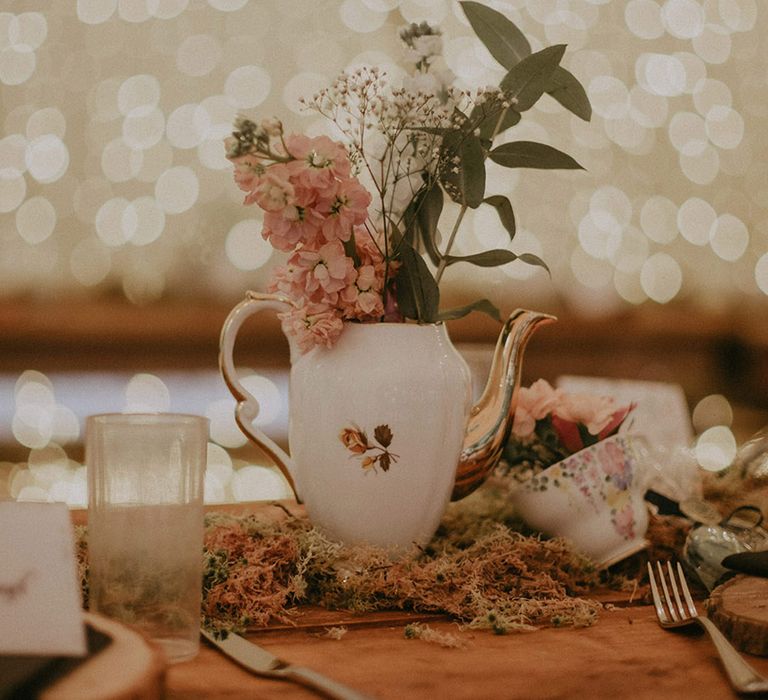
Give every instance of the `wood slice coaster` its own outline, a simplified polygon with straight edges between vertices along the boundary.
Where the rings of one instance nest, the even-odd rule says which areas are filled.
[[[163,652],[137,632],[119,623],[98,615],[84,613],[85,622],[111,638],[111,643],[39,694],[39,700],[158,700],[164,696],[166,663]]]
[[[708,613],[710,618],[739,650],[761,656],[768,656],[768,578],[763,578],[744,575],[738,575],[714,589],[707,604]]]

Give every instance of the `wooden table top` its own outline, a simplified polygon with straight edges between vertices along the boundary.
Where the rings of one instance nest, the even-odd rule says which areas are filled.
[[[484,631],[462,631],[457,624],[443,618],[420,617],[431,629],[450,633],[464,642],[461,648],[448,648],[420,639],[405,639],[404,626],[412,619],[402,613],[357,615],[318,610],[305,613],[295,628],[282,627],[248,634],[249,638],[282,658],[313,669],[374,698],[401,700],[408,698],[470,699],[521,698],[678,698],[717,699],[734,697],[710,639],[697,631],[662,631],[650,605],[608,605],[595,626],[578,629],[548,629],[500,636]],[[166,677],[168,699],[292,698],[308,700],[318,695],[294,683],[257,677],[239,667],[205,642],[195,660],[169,667]],[[768,658],[748,656],[755,668],[768,676]],[[338,640],[323,634],[328,627],[344,625],[348,631]]]

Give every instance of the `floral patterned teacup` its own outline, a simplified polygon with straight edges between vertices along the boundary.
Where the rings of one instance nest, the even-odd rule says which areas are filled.
[[[644,548],[648,544],[644,537],[648,524],[648,513],[644,498],[646,483],[642,461],[643,439],[637,436],[615,435],[571,455],[520,484],[511,495],[516,511],[529,526],[548,535],[563,537],[571,541],[577,550],[594,560],[600,567],[608,566]]]

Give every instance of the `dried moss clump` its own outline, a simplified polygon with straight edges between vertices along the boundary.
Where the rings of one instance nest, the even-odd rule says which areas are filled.
[[[304,604],[354,611],[395,610],[445,614],[468,627],[501,633],[543,626],[584,626],[594,624],[601,605],[582,596],[601,582],[592,562],[573,552],[562,539],[546,540],[535,534],[524,534],[522,524],[516,521],[502,489],[486,488],[450,507],[434,539],[413,556],[393,559],[385,550],[372,547],[345,547],[326,538],[304,518],[292,514],[279,504],[272,509],[260,507],[258,515],[238,516],[220,513],[207,515],[205,532],[202,624],[216,632],[236,631],[295,620]],[[78,528],[78,562],[84,598],[87,604],[87,553],[85,528]]]
[[[371,547],[344,547],[325,538],[303,518],[292,517],[270,524],[253,516],[239,517],[219,515],[207,519],[203,613],[206,626],[231,630],[290,620],[301,605],[319,605],[327,608],[360,611],[390,609],[447,614],[473,628],[490,629],[498,633],[538,626],[589,625],[595,621],[600,605],[579,596],[598,583],[598,575],[589,561],[573,553],[562,540],[544,540],[514,531],[508,507],[494,509],[491,494],[451,508],[434,540],[414,557],[391,560],[386,551]]]

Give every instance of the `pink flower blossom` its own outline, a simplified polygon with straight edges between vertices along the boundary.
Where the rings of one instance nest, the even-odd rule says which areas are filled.
[[[290,259],[286,265],[273,268],[269,282],[267,286],[267,292],[272,293],[278,293],[293,299],[301,295],[297,290],[303,289],[303,271],[299,269],[297,265],[293,264]]]
[[[611,397],[586,394],[574,394],[563,393],[558,402],[555,412],[558,417],[566,421],[583,424],[592,435],[597,435],[610,423],[616,409],[615,400]]]
[[[309,188],[319,191],[330,191],[335,178],[345,179],[349,177],[351,169],[349,156],[344,146],[326,136],[310,137],[299,134],[293,134],[286,137],[286,146],[289,153],[295,160],[290,162],[289,166],[296,181]]]
[[[295,193],[294,202],[279,211],[266,211],[264,218],[264,227],[261,235],[276,248],[283,251],[292,251],[300,243],[310,247],[316,245],[323,221],[322,216],[313,207],[314,203],[311,198],[306,192],[296,189]]]
[[[376,243],[364,227],[357,227],[354,232],[356,248],[360,261],[356,277],[339,295],[339,305],[344,318],[365,321],[379,321],[384,314],[383,294],[384,280],[386,268],[383,257]],[[394,273],[396,266],[390,263],[390,274]]]
[[[278,212],[284,209],[293,202],[295,191],[290,181],[290,172],[285,164],[276,164],[267,168],[265,173],[251,182],[251,189],[245,198],[244,204],[251,204],[255,202],[265,211]]]
[[[231,159],[235,166],[233,174],[235,182],[240,189],[247,193],[251,193],[255,187],[260,176],[264,173],[265,167],[262,159],[255,155],[251,154],[247,154],[239,157]],[[246,198],[246,203],[250,203]]]
[[[354,178],[336,180],[326,195],[318,201],[318,207],[326,217],[323,223],[323,234],[327,241],[338,239],[345,241],[349,240],[353,232],[354,227],[364,223],[368,214],[368,207],[371,201],[371,194]]]
[[[302,353],[307,352],[316,346],[332,347],[343,330],[343,323],[338,310],[327,305],[310,302],[278,315],[282,322],[283,329],[287,336],[294,339]]]
[[[521,388],[518,393],[518,401],[513,424],[513,432],[517,437],[524,438],[529,437],[535,431],[536,421],[545,417],[554,410],[562,393],[554,389],[545,379],[539,379],[530,386]]]
[[[340,294],[340,306],[345,317],[362,321],[377,320],[384,314],[383,297],[382,298],[383,277],[377,275],[374,265],[363,265],[357,271],[357,276],[353,283],[347,286]]]
[[[301,248],[295,252],[291,259],[298,267],[304,271],[304,290],[311,296],[319,290],[328,294],[333,294],[339,292],[352,282],[356,276],[353,260],[346,255],[342,243],[337,240],[325,244],[316,251],[308,248]]]

